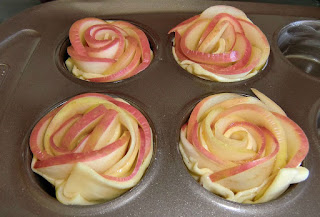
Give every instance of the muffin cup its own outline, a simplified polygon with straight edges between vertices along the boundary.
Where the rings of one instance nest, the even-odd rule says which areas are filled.
[[[320,21],[316,20],[305,20],[301,21],[297,21],[289,24],[281,29],[279,33],[278,44],[279,47],[284,56],[294,65],[302,71],[307,74],[314,77],[319,78],[320,76]]]

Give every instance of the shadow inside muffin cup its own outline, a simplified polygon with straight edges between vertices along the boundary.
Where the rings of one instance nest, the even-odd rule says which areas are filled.
[[[54,199],[56,198],[55,194],[55,187],[41,176],[33,172],[31,168],[31,163],[33,156],[31,150],[28,148],[27,147],[25,157],[26,155],[26,160],[25,160],[27,163],[26,170],[29,176],[38,187],[40,187],[41,191],[46,192],[44,193],[48,195],[47,196],[52,198]],[[25,145],[29,147],[29,143]]]
[[[318,138],[320,139],[320,109],[318,112],[316,126]]]
[[[314,20],[307,20],[303,21],[299,21],[291,23],[280,30],[278,38],[278,44],[279,48],[283,54],[291,63],[304,72],[309,75],[315,77],[320,78],[320,21]]]

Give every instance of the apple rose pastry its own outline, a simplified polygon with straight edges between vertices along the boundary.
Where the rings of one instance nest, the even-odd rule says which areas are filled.
[[[55,186],[57,199],[63,204],[86,205],[100,203],[115,198],[127,191],[139,182],[150,162],[153,150],[152,132],[147,120],[137,109],[121,99],[116,99],[106,95],[93,93],[88,93],[74,97],[61,106],[53,110],[41,119],[34,128],[30,137],[30,147],[33,154],[32,170]]]
[[[300,166],[308,152],[309,148],[308,139],[300,127],[288,117],[280,107],[259,91],[252,89],[258,98],[229,93],[216,94],[205,98],[196,105],[190,116],[188,123],[183,126],[181,130],[179,147],[185,163],[191,174],[206,189],[231,201],[242,203],[260,203],[269,201],[279,197],[291,184],[301,182],[308,178],[309,170]]]
[[[233,82],[247,79],[257,74],[258,71],[261,70],[266,63],[270,52],[270,47],[267,39],[261,30],[249,20],[244,12],[234,7],[221,5],[210,7],[200,14],[193,17],[181,23],[168,32],[175,32],[174,44],[172,50],[175,59],[180,66],[192,74],[204,79],[222,82]]]
[[[70,57],[66,61],[66,66],[76,77],[93,82],[110,82],[124,79],[135,75],[146,68],[151,62],[153,54],[150,48],[149,42],[144,32],[128,22],[122,21],[106,21],[95,18],[85,18],[75,22],[71,27],[69,33],[69,37],[71,45],[67,50]]]

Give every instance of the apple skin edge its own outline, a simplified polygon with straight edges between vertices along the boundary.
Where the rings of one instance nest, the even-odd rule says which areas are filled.
[[[151,160],[153,149],[153,142],[151,129],[147,120],[138,109],[123,101],[103,94],[93,93],[87,93],[73,97],[61,106],[53,110],[41,119],[32,130],[29,141],[31,150],[33,154],[32,170],[46,179],[55,186],[58,200],[64,204],[85,205],[93,204],[112,199],[120,195],[136,185],[142,177]],[[80,181],[73,178],[84,174]],[[88,189],[83,189],[82,186],[92,186]],[[93,175],[87,178],[88,173]]]
[[[200,101],[192,111],[187,123],[181,127],[179,150],[187,167],[200,184],[208,190],[229,200],[240,203],[261,203],[276,199],[292,184],[301,182],[307,179],[309,170],[301,165],[308,153],[309,149],[308,139],[302,129],[292,120],[288,118],[280,107],[258,90],[253,89],[255,93],[262,101],[252,96],[246,96],[230,93],[222,93],[209,96]]]

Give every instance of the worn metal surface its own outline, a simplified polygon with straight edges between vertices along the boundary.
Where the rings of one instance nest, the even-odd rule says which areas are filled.
[[[235,216],[316,216],[320,210],[318,198],[320,194],[320,160],[318,126],[320,103],[320,77],[308,75],[290,63],[283,55],[278,47],[278,33],[285,26],[295,21],[320,19],[320,9],[315,7],[305,7],[252,3],[205,1],[125,1],[62,1],[46,3],[32,8],[0,24],[0,76],[0,103],[0,212],[2,216]],[[310,176],[308,180],[290,188],[283,196],[271,202],[255,205],[245,205],[229,202],[205,190],[190,176],[178,151],[179,131],[195,104],[207,95],[223,92],[233,92],[252,95],[250,87],[255,87],[279,104],[295,122],[299,124],[309,138],[310,151],[303,164],[310,170]],[[91,206],[67,206],[60,203],[52,196],[52,189],[30,170],[31,154],[28,145],[30,133],[35,123],[52,108],[70,97],[85,92],[100,92],[123,97],[141,110],[149,119],[153,128],[156,143],[153,160],[145,175],[138,185],[120,197],[107,203]],[[193,15],[198,14],[209,6],[218,4],[228,4],[242,9],[248,16],[266,35],[271,46],[271,52],[267,67],[255,77],[245,81],[233,83],[219,83],[202,80],[186,72],[173,59],[171,51],[171,41],[173,36],[166,33],[174,26]],[[88,16],[92,16],[108,19],[118,19],[130,21],[144,30],[151,41],[155,56],[150,66],[145,70],[132,78],[116,83],[96,84],[78,80],[68,73],[63,63],[65,56],[65,47],[68,42],[68,30],[74,21]]]

